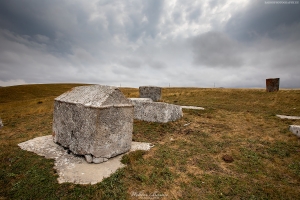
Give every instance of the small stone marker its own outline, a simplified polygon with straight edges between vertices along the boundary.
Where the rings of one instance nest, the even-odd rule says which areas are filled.
[[[53,124],[53,138],[54,142],[59,144],[64,147],[67,148],[75,154],[85,156],[87,162],[99,163],[107,161],[107,159],[126,152],[130,150],[131,146],[133,126],[133,106],[130,101],[126,98],[118,88],[109,86],[94,85],[90,86],[84,86],[76,87],[56,98],[54,103]]]
[[[298,125],[290,125],[289,128],[290,131],[298,137],[300,138],[300,126]]]
[[[156,102],[160,100],[161,98],[161,89],[162,91],[161,87],[151,86],[140,86],[139,89],[140,98],[150,98],[154,101]]]
[[[279,89],[280,78],[269,78],[271,79],[266,79],[266,90],[267,92],[271,92],[278,91]]]
[[[3,123],[0,117],[0,130],[3,126]]]

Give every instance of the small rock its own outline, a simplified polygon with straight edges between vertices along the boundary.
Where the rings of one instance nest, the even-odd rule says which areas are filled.
[[[109,159],[100,157],[99,158],[97,157],[93,157],[93,163],[98,164],[104,162],[105,162]]]
[[[88,163],[92,163],[93,159],[92,155],[88,154],[84,156],[86,157],[85,158]]]
[[[191,124],[191,121],[190,123],[184,124],[184,126],[189,126],[187,125]]]
[[[223,155],[222,158],[226,163],[230,163],[234,161],[234,158],[233,160],[232,156],[225,154],[227,155]]]
[[[0,119],[0,130],[3,126],[3,124],[1,118]]]
[[[300,126],[298,125],[290,125],[289,128],[290,131],[298,137],[300,138]]]

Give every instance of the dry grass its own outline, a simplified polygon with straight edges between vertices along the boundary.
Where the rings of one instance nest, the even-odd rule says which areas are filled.
[[[299,124],[300,120],[284,120],[277,118],[275,114],[294,115],[299,115],[300,106],[300,90],[283,90],[273,93],[267,93],[263,90],[257,89],[229,89],[163,88],[163,101],[180,105],[204,106],[207,110],[184,110],[184,117],[179,121],[162,124],[139,121],[135,120],[133,139],[137,141],[150,142],[156,146],[148,152],[139,151],[128,154],[122,160],[128,165],[103,182],[92,186],[85,186],[70,184],[59,185],[56,180],[57,176],[52,167],[54,161],[45,159],[32,153],[20,150],[16,144],[38,136],[51,134],[53,101],[55,97],[75,86],[71,84],[53,84],[49,85],[34,85],[0,88],[0,115],[5,126],[0,132],[0,181],[1,185],[0,194],[0,199],[139,199],[134,194],[146,194],[150,195],[154,193],[164,195],[158,199],[299,199],[300,183],[300,141],[288,131],[288,124]],[[122,88],[123,93],[128,97],[138,97],[138,89],[130,88]],[[225,154],[230,155],[235,160],[231,163],[225,163],[222,158]]]

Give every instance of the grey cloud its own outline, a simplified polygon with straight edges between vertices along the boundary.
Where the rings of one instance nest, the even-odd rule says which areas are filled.
[[[225,35],[219,32],[207,32],[197,37],[192,40],[192,46],[194,58],[193,62],[196,65],[212,67],[226,67],[224,68],[233,67],[240,67],[243,63],[243,61],[239,54],[241,50],[241,46],[236,42]]]
[[[131,0],[93,0],[89,1],[75,0],[70,1],[66,0],[40,1],[30,0],[0,1],[0,85],[30,83],[69,82],[78,82],[134,86],[144,85],[173,86],[187,86],[212,87],[215,81],[217,86],[230,87],[251,87],[255,86],[264,87],[264,78],[280,76],[283,86],[297,87],[299,78],[299,46],[300,24],[295,21],[291,23],[283,23],[277,18],[274,26],[269,25],[267,29],[261,28],[262,24],[251,14],[252,10],[260,20],[263,15],[263,8],[258,9],[258,2],[249,5],[235,15],[233,7],[227,6],[227,1],[213,0],[205,3],[201,1],[187,0],[168,1],[152,0],[139,1]],[[232,13],[232,17],[227,25],[224,17],[226,12]],[[266,22],[272,22],[270,17],[275,11],[267,11]],[[257,35],[250,39],[243,36],[250,31]],[[283,19],[292,22],[291,18]],[[225,30],[221,29],[225,23]]]
[[[149,68],[158,69],[162,69],[166,67],[166,64],[164,62],[156,60],[151,59],[147,59],[147,65],[151,67]]]
[[[143,62],[141,60],[133,58],[127,58],[129,57],[122,59],[120,62],[121,65],[123,65],[128,68],[135,69],[140,68],[142,66]]]
[[[300,72],[299,64],[300,60],[299,52],[300,40],[294,40],[293,42],[289,42],[280,40],[279,41],[272,39],[265,38],[261,38],[261,39],[254,42],[251,47],[249,47],[247,52],[249,63],[253,65],[253,66],[257,65],[261,66],[262,69],[267,68],[271,69],[273,71],[280,71],[285,72],[298,70],[296,71]]]
[[[259,0],[254,0],[249,2],[247,7],[234,14],[226,25],[225,31],[233,37],[239,40],[244,41],[252,41],[260,37],[267,37],[281,39],[285,39],[286,35],[280,34],[277,30],[281,25],[288,26],[292,26],[300,22],[300,5],[298,4],[293,5],[289,4],[265,4],[265,1]]]
[[[76,34],[72,32],[81,28],[77,26],[84,21],[87,15],[84,11],[84,7],[78,4],[80,1],[73,1],[73,3],[64,1],[41,1],[27,0],[25,1],[15,0],[9,1],[0,1],[0,27],[11,31],[19,35],[28,36],[29,40],[39,43],[46,43],[45,39],[47,38],[47,47],[50,52],[59,54],[64,53],[70,53],[72,43],[74,42]]]
[[[201,6],[200,8],[196,7],[192,10],[187,12],[189,13],[188,17],[189,15],[189,21],[193,21],[193,22],[197,23],[199,18],[200,18],[202,13],[201,12]]]
[[[227,2],[224,0],[210,0],[209,3],[210,8],[213,9],[218,6],[225,4]]]
[[[154,39],[158,32],[158,27],[159,23],[163,10],[163,8],[164,0],[147,0],[144,9],[144,13],[145,13],[148,20],[148,24],[146,28],[146,33],[150,35]]]

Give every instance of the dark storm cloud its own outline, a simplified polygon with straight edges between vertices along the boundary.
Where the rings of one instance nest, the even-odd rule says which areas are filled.
[[[13,0],[9,1],[0,1],[0,24],[2,28],[5,28],[23,35],[32,35],[39,34],[46,35],[49,37],[54,37],[54,31],[51,31],[53,27],[49,26],[49,24],[46,24],[43,18],[45,15],[45,7],[47,7],[47,1],[28,1]]]
[[[85,27],[88,15],[87,10],[77,1],[70,2],[54,0],[52,1],[40,1],[28,0],[24,1],[18,0],[12,0],[8,1],[0,1],[0,27],[11,31],[17,34],[27,36],[30,41],[45,43],[45,40],[41,42],[41,38],[48,38],[47,45],[48,51],[54,53],[70,53],[71,47],[72,44],[78,35],[78,30]],[[92,35],[89,35],[90,31],[87,31],[88,38],[92,39]]]
[[[265,1],[256,0],[248,3],[247,7],[234,14],[225,26],[225,31],[232,39],[237,41],[241,45],[248,45],[244,53],[247,54],[247,58],[243,58],[247,64],[251,66],[256,66],[265,70],[269,69],[271,74],[278,74],[278,76],[290,73],[290,71],[294,71],[294,73],[300,73],[299,65],[300,61],[300,4],[266,4]]]
[[[268,37],[276,39],[285,39],[288,35],[278,32],[278,29],[282,26],[288,27],[293,26],[300,23],[300,4],[265,4],[265,1],[261,0],[254,0],[248,2],[248,6],[241,10],[237,13],[233,15],[226,25],[225,30],[228,34],[237,39],[243,41],[252,41],[260,37]]]
[[[264,79],[271,77],[281,77],[281,84],[291,87],[297,87],[297,82],[300,78],[299,57],[300,33],[299,17],[293,6],[277,5],[265,5],[264,2],[252,1],[247,4],[243,1],[231,0],[222,1],[218,0],[197,1],[193,0],[146,0],[142,1],[134,0],[53,0],[49,1],[23,0],[0,1],[0,85],[8,85],[30,83],[69,82],[78,82],[93,83],[128,86],[150,85],[167,86],[188,86],[213,87],[215,81],[217,86],[230,87],[242,86],[247,87],[264,87]]]
[[[242,59],[239,55],[242,49],[237,45],[239,44],[225,35],[219,32],[207,32],[199,36],[192,40],[192,45],[194,57],[194,64],[199,66],[218,67],[226,67],[224,68],[231,67],[240,67],[243,63]]]

